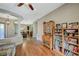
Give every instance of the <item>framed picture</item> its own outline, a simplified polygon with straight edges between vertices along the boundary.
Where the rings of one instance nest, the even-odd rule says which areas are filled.
[[[62,23],[62,27],[65,28],[67,28],[67,23]]]

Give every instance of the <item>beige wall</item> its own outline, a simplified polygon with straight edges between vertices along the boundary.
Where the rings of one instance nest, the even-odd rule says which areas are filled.
[[[33,38],[36,39],[37,35],[37,22],[34,22],[33,25]]]
[[[7,24],[7,37],[11,37],[15,36],[15,26],[13,21],[10,21],[10,24]],[[17,28],[17,30],[18,30],[18,29]]]
[[[37,30],[38,28],[37,33],[37,39],[42,41],[43,29],[43,22],[46,21],[52,20],[56,22],[54,23],[59,23],[72,22],[79,22],[79,4],[64,4],[64,5],[58,8],[52,12],[42,18],[37,21],[38,25],[36,26],[38,27]]]

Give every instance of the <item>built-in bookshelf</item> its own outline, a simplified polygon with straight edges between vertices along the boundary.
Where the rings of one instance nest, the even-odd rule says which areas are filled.
[[[59,53],[67,56],[76,56],[74,55],[78,56],[79,54],[79,22],[73,22],[71,23],[66,23],[60,24],[56,24],[55,29],[54,42],[54,49],[59,52],[61,52]]]
[[[56,24],[55,27],[55,31],[54,35],[55,33],[54,38],[54,49],[56,53],[57,51],[56,55],[58,52],[58,55],[63,55],[63,30],[61,24]]]
[[[79,22],[66,23],[56,24],[54,22],[50,21],[51,22],[44,22],[43,25],[43,31],[44,33],[42,37],[43,39],[43,44],[49,48],[53,50],[51,51],[54,51],[55,55],[59,55],[60,57],[60,55],[71,56],[76,56],[74,55],[78,56],[79,54]]]
[[[65,28],[63,29],[64,33],[63,32],[64,38],[64,55],[68,56],[72,56],[79,55],[79,36],[78,38],[79,34],[79,23],[78,22],[74,22],[72,23],[68,23],[67,28]]]

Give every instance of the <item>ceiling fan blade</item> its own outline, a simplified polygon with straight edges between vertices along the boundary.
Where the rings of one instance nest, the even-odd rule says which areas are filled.
[[[34,10],[33,6],[31,5],[33,4],[28,4],[29,8],[32,10]]]
[[[16,6],[20,7],[25,3],[20,3]]]

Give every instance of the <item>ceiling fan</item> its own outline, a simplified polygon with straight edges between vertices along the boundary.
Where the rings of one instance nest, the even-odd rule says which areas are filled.
[[[32,5],[32,4],[28,3],[30,4],[27,4],[28,6],[33,12],[34,8]],[[16,6],[20,7],[24,5],[27,5],[24,3],[20,3]]]

